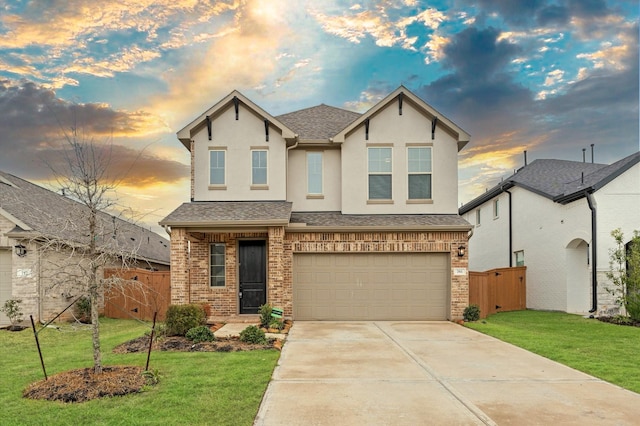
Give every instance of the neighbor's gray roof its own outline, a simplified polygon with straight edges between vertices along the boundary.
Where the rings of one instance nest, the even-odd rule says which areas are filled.
[[[8,214],[16,226],[10,233],[16,235],[23,235],[27,238],[41,236],[67,240],[77,243],[86,243],[86,229],[84,225],[87,215],[87,208],[83,204],[10,174],[0,171],[0,214]],[[136,253],[138,259],[169,265],[170,257],[169,241],[154,232],[103,212],[98,212],[98,227],[105,241],[111,243],[114,235],[114,224],[116,229],[114,242],[119,247]]]
[[[342,130],[362,115],[358,113],[322,104],[317,106],[296,111],[278,116],[276,118],[296,133],[300,139],[305,139],[318,140],[331,138]]]
[[[373,215],[343,214],[339,212],[295,212],[291,214],[291,224],[305,224],[309,227],[336,228],[344,227],[351,228],[400,228],[423,229],[435,228],[458,229],[464,230],[472,228],[466,220],[455,214],[377,214]]]
[[[584,197],[585,192],[595,192],[636,164],[640,162],[640,152],[636,152],[610,165],[560,160],[545,159],[537,160],[522,168],[509,178],[490,189],[480,196],[462,206],[459,210],[461,215],[477,207],[500,194],[505,190],[515,186],[519,186],[557,202],[564,204],[575,200]]]
[[[292,203],[284,201],[204,201],[185,203],[180,206],[161,221],[160,225],[179,226],[206,226],[239,225],[258,225],[277,224],[284,225],[288,223],[291,213]]]

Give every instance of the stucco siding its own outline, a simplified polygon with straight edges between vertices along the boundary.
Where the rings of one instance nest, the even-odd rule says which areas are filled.
[[[287,201],[293,202],[292,211],[341,211],[341,154],[340,149],[298,148],[289,151],[288,178]],[[323,180],[322,185],[323,192],[321,196],[308,194],[307,189],[308,172],[307,165],[307,152],[321,152],[323,164],[322,173]]]
[[[436,130],[434,140],[431,139],[431,121],[407,101],[403,106],[403,115],[399,115],[397,102],[392,102],[370,119],[369,137],[366,141],[365,126],[361,125],[352,133],[347,136],[342,146],[342,212],[346,214],[378,214],[423,213],[448,214],[457,212],[457,141],[439,126]],[[408,203],[407,145],[417,143],[432,146],[432,201],[428,203]],[[368,195],[368,171],[367,148],[377,144],[387,144],[392,147],[392,203],[367,203]]]
[[[508,220],[508,198],[507,194],[501,194],[479,207],[466,213],[464,217],[468,222],[474,225],[473,234],[469,241],[469,266],[471,271],[483,271],[495,268],[509,267]],[[499,214],[497,218],[494,218],[493,209],[493,201],[499,199]],[[480,224],[476,224],[476,211],[480,208]]]
[[[256,115],[249,109],[240,104],[239,109],[239,119],[235,120],[235,111],[232,104],[212,120],[212,140],[208,140],[208,132],[206,126],[201,128],[193,137],[194,197],[196,201],[284,200],[286,196],[286,143],[279,131],[271,125],[269,129],[269,142],[265,140],[265,128],[263,118]],[[209,148],[225,150],[225,186],[214,188],[209,185]],[[252,186],[252,148],[268,150],[267,185],[260,188]]]

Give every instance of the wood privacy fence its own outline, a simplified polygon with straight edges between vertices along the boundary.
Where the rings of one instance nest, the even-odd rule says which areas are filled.
[[[115,277],[127,280],[120,286],[109,291],[105,295],[104,315],[110,318],[152,320],[155,311],[157,314],[157,320],[164,320],[167,309],[170,303],[170,271],[152,271],[134,268],[125,270],[117,269],[105,269],[104,274],[105,278]]]
[[[485,318],[493,313],[526,309],[526,266],[521,267],[503,268],[494,269],[483,272],[469,272],[469,304],[477,304],[480,308],[480,317]]]

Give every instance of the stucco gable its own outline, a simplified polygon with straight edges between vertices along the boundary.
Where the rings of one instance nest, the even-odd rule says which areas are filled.
[[[291,129],[236,90],[235,90],[215,104],[178,132],[177,133],[178,138],[187,149],[190,149],[190,143],[194,134],[207,126],[207,120],[212,121],[218,115],[230,107],[235,108],[235,103],[237,102],[250,110],[250,111],[264,120],[268,120],[268,125],[277,128],[281,133],[283,138],[287,140],[294,140],[297,136]]]
[[[363,125],[382,110],[391,107],[399,108],[399,103],[401,98],[403,104],[408,101],[421,112],[429,120],[439,128],[444,130],[454,136],[458,144],[458,152],[470,141],[470,135],[434,108],[403,86],[401,86],[391,93],[346,127],[332,138],[333,142],[339,143],[343,143],[348,135],[359,127]]]

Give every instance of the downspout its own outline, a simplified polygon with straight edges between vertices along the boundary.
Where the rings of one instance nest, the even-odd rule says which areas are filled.
[[[503,188],[502,190],[508,194],[508,220],[509,238],[508,236],[509,242],[509,267],[513,267],[513,242],[512,211],[512,193],[507,189]]]
[[[596,204],[591,193],[585,191],[585,195],[587,199],[589,209],[591,210],[591,230],[592,236],[591,240],[592,256],[592,309],[588,312],[593,313],[597,311],[598,302],[597,297],[597,233],[596,220],[597,216],[596,211]]]
[[[298,147],[299,143],[299,138],[297,134],[295,136],[295,141],[294,145],[291,146],[286,148],[285,169],[285,201],[288,200],[289,188],[289,179],[288,175],[289,165],[288,167],[289,161],[289,151]]]

